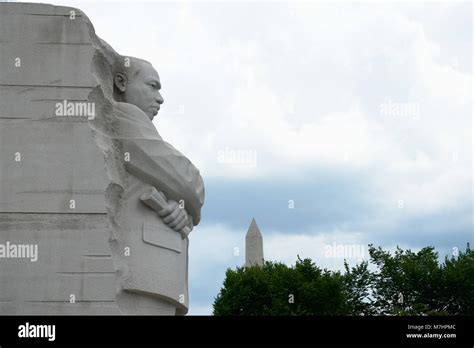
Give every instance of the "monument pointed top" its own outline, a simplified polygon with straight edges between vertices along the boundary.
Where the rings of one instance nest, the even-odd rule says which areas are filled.
[[[261,233],[257,224],[255,218],[252,218],[252,220],[248,230],[247,235],[248,236],[258,235],[261,236]]]
[[[263,251],[263,240],[262,235],[256,222],[255,218],[253,217],[246,236],[246,267],[250,267],[256,265],[262,266],[264,264]]]

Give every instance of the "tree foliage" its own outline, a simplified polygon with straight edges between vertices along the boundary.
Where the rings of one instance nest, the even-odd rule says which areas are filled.
[[[222,289],[214,300],[214,315],[474,315],[474,253],[468,244],[465,251],[446,258],[442,264],[438,263],[438,254],[433,247],[426,247],[417,252],[399,248],[392,254],[379,247],[369,246],[370,260],[359,263],[352,267],[345,261],[343,274],[318,267],[309,259],[302,260],[298,257],[295,265],[291,267],[281,263],[267,261],[262,267],[239,267],[235,270],[228,269]]]
[[[241,266],[235,270],[228,269],[223,287],[214,303],[214,315],[221,315],[343,315],[347,313],[343,276],[339,273],[320,269],[309,259],[298,259],[294,267],[289,267],[282,263],[267,262],[261,267],[257,266],[246,268]]]

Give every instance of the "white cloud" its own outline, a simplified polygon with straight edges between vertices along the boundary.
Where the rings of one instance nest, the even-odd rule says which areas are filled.
[[[288,265],[294,265],[298,255],[301,259],[310,258],[318,267],[334,270],[343,270],[344,258],[351,264],[368,259],[366,236],[359,232],[353,231],[343,231],[336,230],[316,234],[310,233],[292,234],[279,232],[267,234],[264,238],[264,257],[269,260],[282,262]]]

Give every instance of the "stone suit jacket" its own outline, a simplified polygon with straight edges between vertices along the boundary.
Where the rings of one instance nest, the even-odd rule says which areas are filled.
[[[117,103],[114,108],[114,114],[117,120],[114,138],[116,156],[125,156],[125,185],[120,201],[116,218],[118,224],[116,246],[118,255],[123,255],[118,259],[119,271],[123,273],[121,277],[123,290],[139,292],[158,297],[176,306],[179,314],[186,314],[188,306],[188,238],[182,238],[181,234],[165,225],[156,212],[141,202],[139,198],[144,191],[152,186],[165,194],[167,198],[177,201],[184,200],[185,208],[191,220],[188,226],[198,225],[200,218],[200,211],[204,201],[204,184],[198,169],[183,155],[160,137],[152,122],[144,112],[134,105],[125,103]],[[129,247],[129,255],[125,255],[121,250]]]

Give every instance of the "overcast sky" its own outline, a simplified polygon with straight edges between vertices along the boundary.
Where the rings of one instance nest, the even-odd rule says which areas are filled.
[[[366,249],[368,242],[393,250],[397,245],[415,250],[432,244],[443,256],[473,241],[472,212],[472,5],[468,3],[408,3],[388,4],[351,2],[313,4],[282,2],[203,2],[113,3],[49,1],[82,9],[92,21],[97,34],[121,54],[143,58],[152,62],[160,74],[165,102],[154,123],[161,135],[189,158],[200,170],[205,182],[206,198],[201,222],[190,235],[190,314],[211,314],[213,300],[222,285],[226,268],[244,264],[245,232],[254,216],[263,234],[265,259],[294,264],[297,257],[311,257],[321,268],[342,269],[343,258],[328,257],[327,245],[362,245]],[[353,265],[358,259],[348,258]]]

